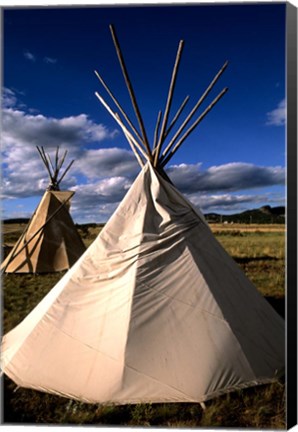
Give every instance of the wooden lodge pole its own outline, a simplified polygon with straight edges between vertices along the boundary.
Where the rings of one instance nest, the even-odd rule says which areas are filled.
[[[36,147],[44,164],[48,172],[51,181],[53,185],[54,183],[54,178],[51,172],[49,164],[45,154],[44,151],[43,147],[39,148],[37,145]]]
[[[123,132],[126,138],[129,143],[134,154],[138,162],[142,169],[144,167],[144,163],[136,149],[135,146],[132,141],[124,129]],[[118,118],[119,118],[117,114],[115,114]]]
[[[154,154],[157,143],[158,135],[159,128],[161,119],[162,112],[160,111],[159,111],[156,124],[154,134],[153,149],[152,154]]]
[[[179,43],[174,66],[170,83],[166,105],[160,132],[159,139],[158,143],[155,149],[154,160],[154,166],[156,167],[158,163],[159,156],[162,144],[164,140],[164,136],[167,124],[168,118],[169,113],[172,101],[173,93],[175,85],[177,75],[180,61],[184,43],[183,39]]]
[[[164,167],[166,164],[172,157],[184,141],[194,129],[203,119],[207,114],[228,90],[228,88],[224,88],[205,110],[185,133],[176,144],[174,148],[166,154],[164,158],[161,162],[161,166]]]
[[[66,174],[67,173],[74,162],[76,160],[72,160],[68,166],[59,180],[57,178],[57,184],[58,186]]]
[[[136,99],[133,89],[124,60],[120,47],[115,31],[112,25],[109,25],[112,37],[116,50],[116,51],[125,80],[130,97],[135,111],[136,115],[141,131],[143,139],[143,142],[147,151],[149,160],[152,160],[152,156],[145,129],[143,121]]]
[[[98,92],[95,92],[95,94],[102,104],[116,121],[119,125],[125,134],[125,135],[129,136],[130,139],[147,161],[148,160],[150,155],[149,155],[145,152],[141,146],[131,134],[120,119],[119,116],[116,115]]]
[[[166,157],[165,156],[173,146],[175,142],[187,124],[193,116],[199,107],[210,92],[219,78],[222,74],[226,68],[228,64],[227,60],[222,67],[215,76],[205,91],[191,111],[169,143],[166,148],[163,152],[163,157]]]
[[[137,137],[142,143],[144,145],[142,138],[137,130],[127,115],[118,101],[108,86],[98,72],[98,71],[95,70],[94,72],[99,80],[118,108],[136,135]]]
[[[164,135],[164,139],[166,139],[166,138],[173,127],[175,123],[180,115],[189,99],[189,96],[186,96],[186,97],[179,108],[172,121],[169,126],[169,128],[165,131]]]

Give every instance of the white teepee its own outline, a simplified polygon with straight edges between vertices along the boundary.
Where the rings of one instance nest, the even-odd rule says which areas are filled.
[[[138,156],[143,168],[127,194],[96,240],[60,281],[25,319],[3,338],[1,365],[3,371],[19,385],[89,402],[109,403],[180,402],[202,402],[228,391],[273,381],[284,371],[284,321],[272,308],[215,239],[202,214],[191,205],[166,178],[160,156],[154,161],[155,151],[146,150],[146,139],[133,136],[115,114],[136,153],[139,145],[142,150]],[[167,130],[167,121],[164,121],[154,149],[160,149]],[[123,64],[118,42],[112,28],[113,38]],[[178,61],[176,61],[170,88],[170,94]],[[149,159],[144,165],[143,157]],[[171,153],[166,153],[163,160]]]
[[[37,148],[50,176],[50,183],[39,204],[32,216],[24,231],[0,267],[2,271],[8,273],[40,273],[55,272],[65,270],[69,268],[73,265],[86,249],[80,236],[79,235],[69,212],[70,204],[70,200],[75,193],[72,191],[60,191],[59,185],[72,164],[73,160],[68,166],[59,179],[60,171],[68,151],[66,151],[61,159],[59,159],[59,148],[57,148],[54,165],[49,157],[42,148]]]

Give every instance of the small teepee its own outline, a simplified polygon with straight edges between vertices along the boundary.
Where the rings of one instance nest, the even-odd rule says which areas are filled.
[[[96,95],[122,128],[140,163],[142,170],[119,206],[98,237],[70,270],[26,318],[3,338],[1,366],[3,371],[19,385],[88,402],[125,404],[153,402],[202,402],[229,391],[274,381],[284,371],[284,321],[261,295],[215,238],[202,215],[169,181],[163,169],[182,142],[222,95],[225,89],[194,122],[185,133],[181,132],[224,69],[224,65],[161,155],[161,148],[170,129],[183,109],[184,102],[168,127],[167,121],[183,42],[179,46],[160,132],[158,125],[162,116],[158,116],[154,145],[150,149],[144,127],[115,33],[111,26],[112,35],[140,126],[141,134],[136,130],[114,97],[112,98],[130,127],[130,131],[118,114],[114,113],[99,94]]]
[[[43,147],[37,147],[38,151],[50,177],[50,183],[39,204],[21,236],[9,254],[3,262],[1,266],[2,271],[8,273],[40,273],[55,272],[65,270],[69,268],[73,265],[86,249],[77,231],[69,212],[70,204],[70,200],[75,193],[72,191],[60,191],[60,184],[65,175],[69,170],[74,161],[71,161],[62,174],[60,174],[67,152],[66,150],[63,156],[59,159],[59,147],[57,147],[54,164],[49,155],[45,152]]]

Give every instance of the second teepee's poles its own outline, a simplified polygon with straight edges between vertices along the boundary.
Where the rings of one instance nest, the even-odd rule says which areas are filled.
[[[43,145],[39,148],[37,145],[36,147],[45,166],[48,172],[50,178],[51,184],[51,189],[54,190],[59,190],[59,185],[62,180],[74,162],[74,160],[72,160],[68,166],[66,168],[59,180],[58,176],[59,178],[59,173],[65,160],[65,158],[67,154],[67,150],[66,149],[61,159],[59,161],[59,146],[57,146],[55,157],[55,168],[54,166],[51,159],[49,154],[45,152]],[[52,169],[53,172],[51,172],[51,167]]]
[[[51,172],[48,160],[47,161],[46,155],[42,146],[40,149],[37,145],[36,147],[44,164],[47,170],[52,184],[54,184],[55,181]]]
[[[57,179],[57,185],[59,186],[60,183],[66,174],[67,173],[74,162],[74,160],[72,160],[65,170],[63,174],[62,175],[58,181]]]

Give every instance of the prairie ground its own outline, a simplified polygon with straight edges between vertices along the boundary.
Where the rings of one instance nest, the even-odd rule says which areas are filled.
[[[278,382],[268,385],[260,386],[230,393],[207,402],[205,411],[199,404],[177,403],[165,404],[146,404],[115,406],[90,405],[37,391],[19,388],[7,377],[3,376],[2,394],[3,400],[2,421],[8,424],[35,424],[121,426],[157,426],[181,428],[204,427],[275,429],[286,429],[285,416],[285,386],[283,382]],[[211,228],[218,240],[277,311],[280,315],[284,316],[285,278],[285,225],[240,225],[210,224]],[[65,272],[55,274],[35,275],[6,274],[2,276],[2,326],[4,334],[20,322],[58,281]],[[5,224],[2,229],[4,250],[4,256],[18,238],[25,226]],[[91,226],[83,226],[78,228],[85,243],[88,247],[99,233],[101,227]]]

